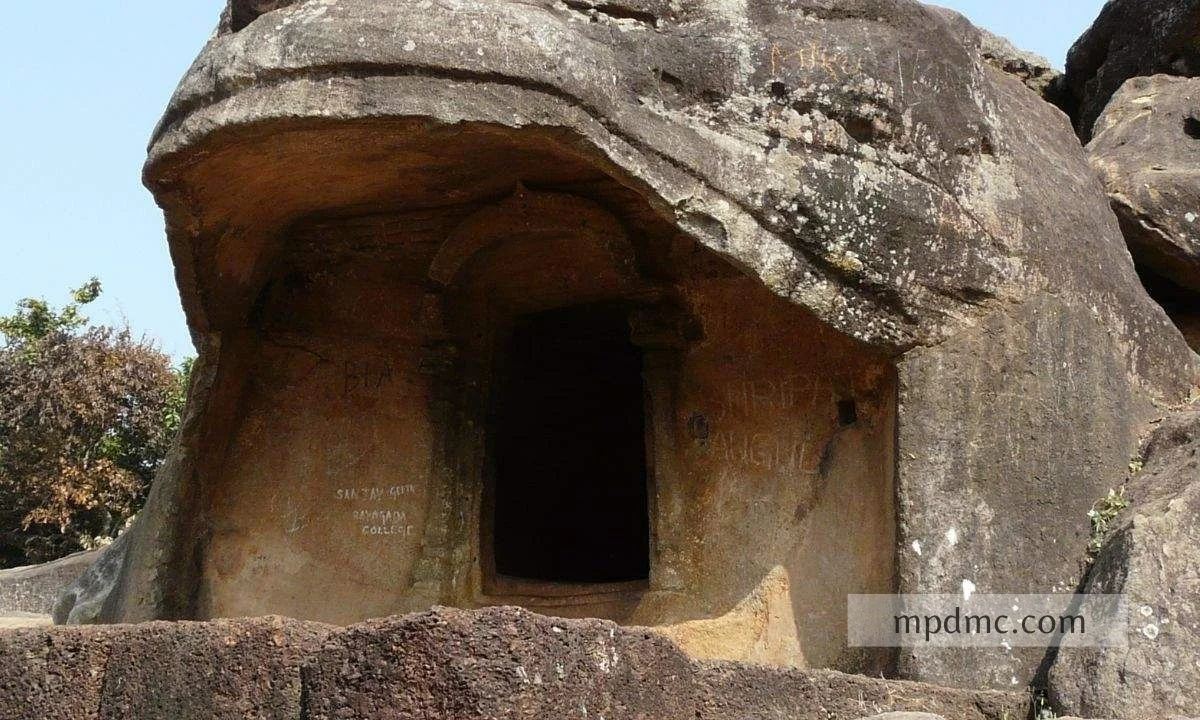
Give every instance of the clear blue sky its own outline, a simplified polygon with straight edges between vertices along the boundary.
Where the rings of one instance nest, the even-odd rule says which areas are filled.
[[[89,313],[94,321],[117,325],[127,321],[136,333],[155,339],[164,350],[179,358],[192,353],[165,244],[161,214],[139,180],[147,140],[175,85],[214,27],[224,0],[124,0],[116,3],[69,0],[55,3],[11,2],[4,8],[5,41],[0,46],[0,90],[6,98],[0,118],[0,311],[9,312],[20,297],[41,296],[58,305],[66,300],[66,290],[97,274],[104,283],[105,293]],[[1067,48],[1097,15],[1104,0],[944,0],[938,3],[961,11],[972,20],[1062,65]]]

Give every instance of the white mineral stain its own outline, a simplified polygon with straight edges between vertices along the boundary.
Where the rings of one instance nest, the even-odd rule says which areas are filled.
[[[972,595],[976,590],[976,585],[969,580],[965,579],[962,582],[962,593],[965,600],[969,601]]]

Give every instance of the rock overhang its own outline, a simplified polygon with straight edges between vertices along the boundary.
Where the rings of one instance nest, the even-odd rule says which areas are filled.
[[[145,178],[163,207],[184,301],[202,356],[176,463],[162,473],[103,620],[204,616],[200,558],[213,553],[212,523],[225,517],[208,496],[218,478],[232,489],[261,487],[244,479],[269,467],[228,446],[260,376],[273,388],[291,382],[275,352],[313,353],[271,342],[254,315],[301,320],[285,294],[267,292],[273,274],[327,236],[336,240],[300,264],[313,269],[371,232],[372,217],[439,219],[416,243],[445,240],[461,220],[529,189],[546,197],[579,196],[612,214],[633,244],[650,224],[689,236],[839,332],[782,303],[789,319],[764,343],[787,360],[765,370],[796,372],[812,355],[839,369],[864,354],[882,383],[878,437],[896,440],[878,452],[880,507],[897,507],[895,570],[901,592],[955,592],[965,578],[992,590],[1064,587],[1072,580],[1090,501],[1124,476],[1130,442],[1154,399],[1181,398],[1196,377],[1186,345],[1139,285],[1111,212],[1065,117],[1017,80],[979,61],[979,33],[959,16],[906,1],[621,3],[473,2],[368,3],[357,0],[257,3],[255,11],[217,33],[184,80],[151,146]],[[961,661],[915,653],[900,674],[977,685],[1030,677],[1040,657],[1020,656]],[[340,357],[377,336],[348,337],[339,320],[376,303],[366,291],[331,310],[323,295],[311,292],[305,307]],[[760,294],[713,296],[706,309],[728,328],[751,325],[775,299]],[[373,430],[337,430],[315,421],[320,440],[294,443],[318,452]],[[700,393],[704,404],[752,368],[742,359],[707,377],[718,391]],[[452,575],[429,571],[411,602],[463,602],[460,596],[427,590]],[[414,271],[400,303],[416,307],[440,290]],[[908,551],[944,534],[949,524],[961,539],[950,556]],[[388,348],[422,377],[429,369],[408,335]],[[393,330],[381,313],[366,312],[354,329]],[[264,400],[261,416],[291,418],[295,409]],[[390,253],[420,233],[382,233]],[[478,476],[447,474],[448,487],[477,487]],[[327,282],[340,290],[357,290],[354,272]],[[389,408],[423,408],[424,399],[378,402]],[[439,350],[444,336],[433,331],[418,350]],[[294,447],[248,435],[247,447]],[[244,460],[250,475],[231,473],[225,457]],[[320,416],[326,402],[300,388]],[[341,270],[359,259],[353,253],[335,258]],[[445,391],[474,386],[449,377]],[[704,506],[699,493],[677,507]]]
[[[979,34],[960,17],[910,2],[801,3],[786,9],[771,3],[682,3],[673,13],[652,3],[623,13],[556,3],[368,3],[351,0],[308,0],[265,13],[240,30],[216,35],[184,78],[151,145],[145,179],[165,208],[190,322],[197,331],[234,321],[253,302],[253,271],[245,279],[240,300],[201,299],[205,261],[195,250],[223,236],[235,256],[239,233],[266,237],[306,214],[380,207],[388,188],[379,177],[421,167],[424,151],[452,152],[458,133],[493,139],[496,146],[461,155],[466,171],[495,171],[497,157],[527,138],[638,191],[657,213],[849,336],[894,352],[937,342],[980,316],[990,304],[1022,300],[1058,282],[1056,264],[1023,236],[1037,231],[1020,185],[1029,171],[1017,160],[1025,138],[1016,137],[993,87],[1007,82],[972,55]],[[360,168],[374,167],[370,181],[349,180],[328,157],[357,155]],[[1021,100],[1046,115],[1052,133],[1070,133],[1065,118],[1027,92]],[[454,183],[428,182],[443,195],[409,200],[437,205],[454,196]],[[492,198],[519,166],[500,162]],[[264,207],[262,193],[235,190],[245,185],[270,190],[273,202]],[[283,138],[308,138],[286,149]],[[221,191],[204,198],[205,184]]]

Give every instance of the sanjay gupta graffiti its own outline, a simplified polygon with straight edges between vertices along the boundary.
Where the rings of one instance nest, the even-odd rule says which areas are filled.
[[[419,489],[416,483],[407,483],[385,487],[373,486],[353,488],[340,488],[336,490],[335,497],[338,501],[354,503],[388,503],[389,507],[354,508],[351,512],[351,517],[357,532],[364,536],[375,537],[412,537],[415,532],[415,525],[410,523],[410,511],[395,504],[410,498],[416,498]]]

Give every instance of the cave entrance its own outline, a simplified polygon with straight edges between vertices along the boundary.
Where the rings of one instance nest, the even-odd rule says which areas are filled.
[[[544,583],[616,583],[647,580],[649,573],[649,523],[644,406],[641,350],[631,342],[627,312],[611,305],[584,305],[516,317],[496,385],[498,391],[488,426],[493,473],[491,537],[495,572],[500,576]]]

